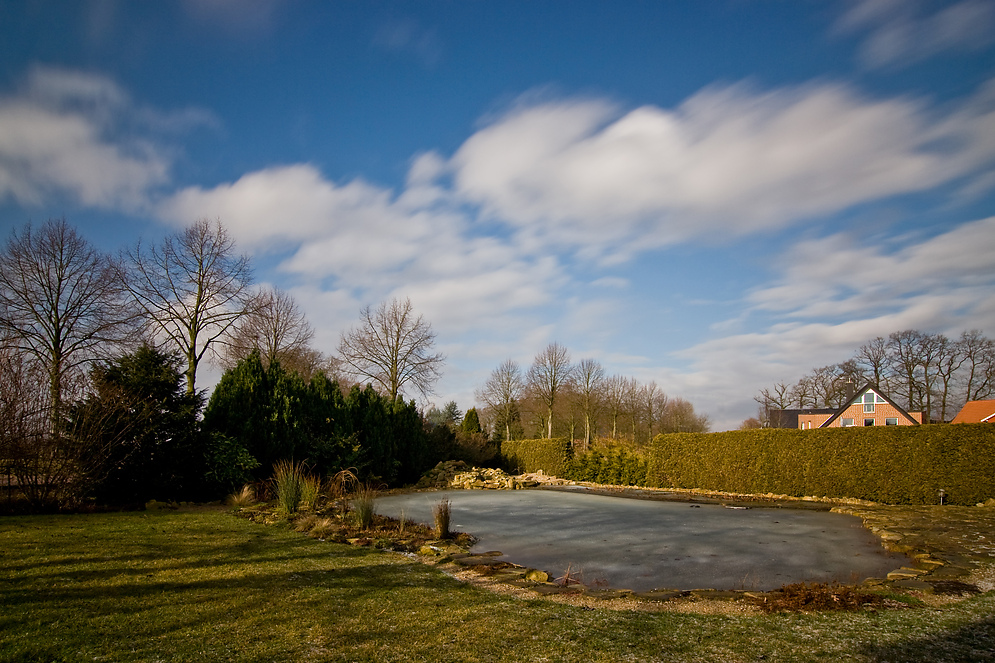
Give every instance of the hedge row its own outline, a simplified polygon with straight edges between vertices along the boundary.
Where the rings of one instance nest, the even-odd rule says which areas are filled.
[[[586,481],[611,485],[645,485],[648,466],[646,459],[635,453],[616,447],[612,447],[605,450],[595,449],[576,456],[568,465],[563,478],[579,481]]]
[[[652,443],[647,480],[648,486],[703,489],[756,494],[770,493],[797,496],[849,497],[896,504],[937,504],[941,488],[950,504],[971,505],[995,497],[995,427],[990,424],[947,424],[906,427],[873,427],[802,430],[767,429],[718,433],[677,433],[657,436]]]
[[[572,457],[572,447],[567,439],[558,438],[556,439],[542,439],[502,441],[501,446],[501,458],[503,470],[513,473],[531,473],[540,470],[547,474],[555,476],[563,476]]]

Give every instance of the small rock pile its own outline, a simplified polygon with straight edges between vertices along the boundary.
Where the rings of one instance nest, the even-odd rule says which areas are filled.
[[[440,463],[434,468],[425,473],[416,485],[416,488],[427,489],[475,489],[508,490],[534,487],[543,484],[562,484],[568,482],[538,473],[512,476],[499,469],[470,467],[464,461],[446,461]]]
[[[451,482],[456,475],[468,470],[469,466],[464,461],[445,461],[437,464],[436,467],[426,472],[420,479],[415,488],[424,489],[432,488],[439,489],[449,488]]]

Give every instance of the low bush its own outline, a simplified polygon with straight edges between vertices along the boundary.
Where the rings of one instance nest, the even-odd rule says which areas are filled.
[[[782,612],[849,611],[882,606],[885,600],[883,596],[853,587],[836,584],[814,583],[809,584],[805,582],[782,586],[779,590],[757,597],[753,597],[748,600],[766,613]]]

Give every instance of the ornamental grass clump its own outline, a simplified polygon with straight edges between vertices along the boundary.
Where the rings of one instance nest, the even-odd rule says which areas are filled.
[[[320,477],[308,474],[301,477],[301,489],[300,508],[311,510],[315,509],[317,505],[317,501],[321,493],[322,485],[322,481]]]
[[[274,467],[274,479],[277,501],[281,509],[288,514],[296,513],[302,502],[304,471],[303,463],[297,464],[292,461],[279,461]]]
[[[228,496],[226,501],[227,505],[235,509],[247,508],[256,504],[256,497],[254,487],[250,484],[245,484],[239,491]]]
[[[358,478],[353,470],[354,468],[343,469],[331,477],[328,483],[328,491],[329,497],[334,505],[342,516],[348,511],[350,501],[349,497],[360,485]]]
[[[441,540],[450,538],[451,504],[448,498],[443,498],[433,509],[436,532],[436,537]]]
[[[364,530],[368,529],[372,526],[375,513],[375,502],[378,490],[369,484],[360,484],[356,489],[352,498],[352,509],[356,523],[359,528]]]

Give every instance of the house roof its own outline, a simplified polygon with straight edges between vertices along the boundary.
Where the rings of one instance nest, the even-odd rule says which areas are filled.
[[[799,415],[830,415],[836,412],[836,409],[814,408],[806,409],[794,409],[770,410],[769,414],[770,426],[774,428],[799,428]]]
[[[895,402],[876,385],[868,381],[866,384],[856,391],[855,395],[846,402],[837,410],[833,416],[819,427],[829,427],[831,423],[840,417],[851,406],[862,401],[863,396],[868,390],[872,390],[912,423],[916,425],[920,423],[915,421],[907,411]]]
[[[988,422],[995,423],[995,400],[977,400],[966,403],[951,423],[975,423]]]

